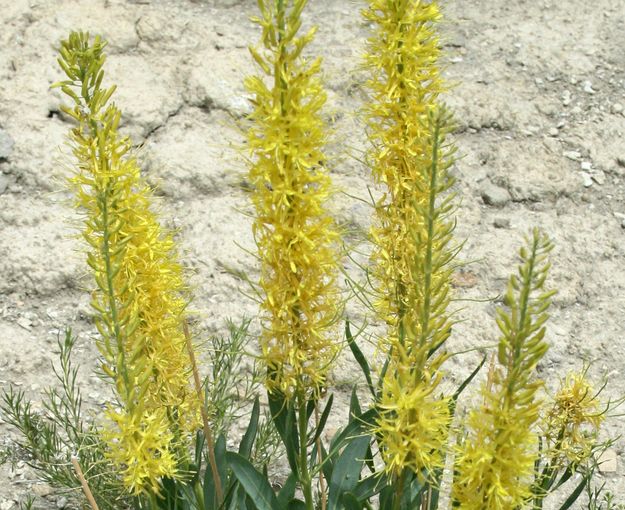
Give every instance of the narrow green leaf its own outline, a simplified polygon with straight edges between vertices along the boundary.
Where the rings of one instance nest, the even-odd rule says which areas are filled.
[[[331,393],[329,397],[325,407],[320,417],[319,422],[316,428],[315,433],[310,443],[314,444],[320,436],[326,424],[332,407],[334,395]]]
[[[362,469],[366,452],[371,440],[370,435],[363,435],[355,438],[349,442],[340,455],[335,465],[329,485],[328,510],[338,510],[341,508],[340,503],[343,493],[354,490],[358,483]]]
[[[273,421],[285,447],[288,461],[290,467],[293,472],[298,472],[298,465],[297,458],[299,454],[299,438],[294,409],[283,395],[277,392],[268,393],[268,401]]]
[[[253,444],[257,434],[260,412],[260,406],[259,399],[257,396],[254,402],[248,427],[242,440],[239,446],[239,454],[249,460],[252,450]]]
[[[375,388],[372,382],[371,371],[368,363],[364,355],[358,346],[355,340],[352,335],[350,327],[349,320],[346,320],[345,327],[345,333],[347,342],[354,357],[357,362],[361,368],[366,379],[369,388],[373,396],[375,397]]]
[[[267,479],[259,472],[258,472],[247,459],[237,453],[231,452],[226,452],[226,458],[229,466],[232,470],[235,476],[247,494],[255,504],[257,510],[282,510],[278,505],[278,501],[274,492]]]
[[[287,508],[289,501],[293,499],[297,485],[298,480],[296,474],[292,472],[287,479],[284,485],[278,494],[277,499],[279,508]]]
[[[352,416],[357,416],[361,414],[362,414],[361,408],[358,397],[356,389],[356,387],[354,387],[351,394],[350,403],[349,415]]]
[[[356,487],[352,492],[357,498],[360,501],[368,500],[388,486],[390,482],[386,473],[383,471],[367,477],[360,480]]]
[[[567,499],[562,505],[559,510],[567,510],[572,507],[572,506],[577,500],[586,486],[588,482],[588,476],[584,476],[581,481]]]
[[[222,486],[226,486],[228,471],[227,473],[226,448],[226,441],[224,436],[220,435],[215,444],[215,458]],[[204,477],[204,499],[207,504],[212,504],[212,508],[218,508],[217,496],[215,486],[213,473],[209,462]]]
[[[357,498],[351,492],[347,492],[342,495],[341,501],[345,509],[346,510],[362,510],[363,506]]]
[[[307,508],[304,502],[300,500],[296,499],[292,499],[288,504],[288,505],[285,510],[306,510]]]
[[[485,354],[482,359],[482,360],[474,370],[463,382],[458,388],[452,397],[450,404],[451,415],[455,414],[455,409],[457,401],[459,397],[464,390],[468,386],[478,373],[486,362],[487,357]]]

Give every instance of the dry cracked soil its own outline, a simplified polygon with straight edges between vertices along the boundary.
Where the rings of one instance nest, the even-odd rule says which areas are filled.
[[[253,249],[242,159],[234,148],[244,141],[244,117],[250,106],[241,80],[255,71],[247,47],[260,39],[257,27],[249,19],[257,7],[253,0],[0,0],[0,332],[0,388],[17,385],[41,408],[42,390],[54,382],[51,361],[55,360],[57,334],[69,326],[79,338],[75,354],[87,405],[97,409],[109,390],[92,372],[98,361],[87,290],[91,285],[77,231],[80,218],[63,183],[70,170],[60,148],[71,123],[58,110],[63,98],[49,86],[62,77],[55,58],[59,41],[75,28],[100,34],[108,40],[107,81],[119,85],[115,98],[124,113],[123,128],[140,145],[143,173],[157,187],[163,223],[179,230],[179,245],[194,294],[195,330],[199,339],[225,331],[225,320],[256,316],[256,304],[240,294],[242,273],[256,277],[255,260],[241,248]],[[570,370],[591,362],[590,375],[596,379],[609,378],[605,396],[615,398],[625,392],[625,79],[625,2],[621,0],[443,0],[445,20],[441,27],[446,52],[445,73],[455,87],[445,96],[459,123],[454,137],[460,156],[453,169],[460,203],[456,237],[466,241],[460,259],[469,263],[455,278],[455,294],[461,307],[450,345],[455,352],[493,344],[498,339],[493,312],[515,262],[523,236],[534,226],[542,227],[554,240],[550,286],[557,289],[547,335],[550,348],[538,371],[550,389]],[[365,197],[372,178],[358,157],[366,146],[364,128],[356,113],[365,99],[364,76],[359,67],[369,27],[359,17],[360,3],[347,0],[310,0],[303,24],[320,26],[309,53],[324,56],[323,72],[329,99],[324,114],[334,133],[327,151],[332,178],[341,191],[329,203],[333,214],[351,232],[348,243],[352,249],[366,252],[371,209],[349,195]],[[26,494],[38,494],[37,508],[71,508],[71,500],[40,482],[24,463],[0,466],[0,510],[12,510]],[[625,502],[625,439],[617,439],[598,478]],[[338,427],[345,416],[352,384],[360,384],[354,362],[345,353],[331,377],[342,410],[329,426]],[[463,380],[480,357],[475,350],[448,363],[451,383]],[[604,436],[615,438],[623,432],[623,418],[614,417],[606,422]],[[0,436],[5,445],[12,441],[16,432],[0,420]],[[357,324],[365,319],[364,311],[351,304],[346,311]]]

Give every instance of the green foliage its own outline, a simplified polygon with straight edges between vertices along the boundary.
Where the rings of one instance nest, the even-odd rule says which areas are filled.
[[[374,26],[367,53],[371,101],[367,109],[372,149],[369,158],[376,182],[385,189],[375,207],[372,268],[366,268],[368,285],[351,284],[388,328],[379,341],[382,367],[368,360],[346,320],[345,339],[365,382],[365,400],[354,386],[346,422],[328,437],[338,398],[327,388],[327,375],[340,346],[330,334],[341,312],[335,286],[337,231],[323,206],[331,189],[323,154],[326,132],[320,114],[325,98],[319,78],[321,59],[307,60],[304,50],[315,34],[298,35],[307,0],[258,0],[262,48],[250,50],[263,75],[246,80],[253,99],[250,172],[256,214],[254,228],[260,250],[263,319],[260,364],[247,360],[250,321],[228,325],[229,335],[210,339],[209,376],[197,393],[189,385],[193,353],[184,350],[183,315],[187,300],[171,234],[162,229],[148,207],[151,191],[143,181],[129,141],[116,133],[121,114],[109,101],[116,87],[102,88],[105,41],[77,31],[61,44],[59,64],[68,77],[57,85],[75,104],[62,109],[78,123],[70,135],[78,165],[71,183],[86,214],[84,235],[90,250],[87,261],[95,277],[94,301],[103,371],[114,383],[119,402],[132,419],[123,436],[103,437],[100,427],[85,421],[77,371],[70,359],[75,340],[69,331],[59,343],[60,364],[53,367],[60,387],[46,390],[42,414],[14,387],[3,393],[0,411],[22,437],[5,460],[25,459],[45,482],[76,491],[82,481],[70,464],[75,454],[100,509],[178,510],[437,510],[444,496],[462,510],[542,508],[549,495],[557,492],[566,498],[559,510],[573,509],[585,494],[589,510],[620,510],[612,495],[593,485],[600,455],[613,443],[598,441],[599,426],[614,404],[603,404],[582,371],[567,377],[553,397],[545,398],[535,369],[547,350],[546,329],[553,290],[548,290],[550,239],[536,228],[528,238],[495,319],[502,335],[476,406],[458,402],[486,362],[486,355],[456,389],[446,384],[447,341],[453,333],[451,280],[459,247],[453,240],[455,201],[449,169],[453,163],[452,118],[437,97],[445,89],[437,63],[441,50],[435,27],[440,17],[437,2],[370,0],[364,15]],[[289,473],[278,490],[269,469],[278,452]],[[127,474],[137,457],[144,457],[153,472],[148,476]],[[164,422],[145,440],[146,420],[161,417]],[[247,418],[245,433],[234,441],[234,425]],[[453,474],[445,481],[443,467],[453,457]],[[175,469],[163,469],[170,453],[176,456]],[[206,410],[209,418],[200,430],[199,409]],[[266,400],[258,395],[261,381],[267,388]],[[172,438],[173,449],[154,442]]]
[[[111,463],[105,457],[106,448],[94,424],[85,422],[80,388],[77,383],[78,369],[72,364],[71,357],[76,339],[68,329],[63,338],[58,338],[59,364],[51,366],[61,389],[51,387],[46,390],[43,402],[45,413],[36,412],[31,401],[27,400],[24,392],[11,386],[2,395],[0,410],[5,420],[17,429],[21,437],[11,455],[12,460],[23,460],[36,471],[42,480],[54,486],[69,489],[80,487],[80,482],[71,466],[71,457],[75,455],[91,480],[91,489],[98,501],[101,509],[115,510],[128,504],[129,500]]]

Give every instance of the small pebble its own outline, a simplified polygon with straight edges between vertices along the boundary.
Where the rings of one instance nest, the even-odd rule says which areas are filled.
[[[618,457],[616,451],[611,449],[606,449],[600,456],[598,460],[598,464],[600,472],[605,473],[616,473],[618,470]]]
[[[9,183],[9,179],[4,175],[0,174],[0,195],[4,193],[7,189]]]
[[[596,92],[595,88],[594,90],[590,81],[587,80],[583,82],[583,91],[589,94],[595,94]]]
[[[587,188],[592,186],[593,182],[591,175],[586,172],[581,172],[581,174],[583,182],[583,186]]]
[[[9,158],[12,152],[14,144],[13,140],[6,131],[0,129],[0,160],[4,160]]]
[[[571,160],[576,161],[580,159],[582,154],[576,151],[565,151],[563,154],[563,156]]]
[[[487,180],[481,185],[481,196],[485,204],[496,207],[504,207],[511,199],[510,193],[505,189],[494,184]]]
[[[592,167],[592,163],[588,161],[582,161],[581,164],[581,169],[584,171],[591,171]]]
[[[611,107],[611,112],[615,114],[619,114],[623,112],[624,108],[620,103],[613,103]]]
[[[56,506],[59,509],[65,509],[68,503],[68,499],[66,497],[62,496],[57,499]]]
[[[566,106],[570,105],[571,101],[571,93],[569,90],[565,90],[562,95],[561,98],[563,105]]]
[[[493,224],[495,228],[499,228],[506,229],[510,228],[510,221],[508,218],[498,217],[494,219]]]
[[[605,176],[604,172],[599,170],[600,171],[596,171],[591,174],[592,179],[600,185],[603,185],[605,182]]]
[[[559,130],[557,128],[553,127],[548,130],[548,132],[549,136],[554,137],[558,135],[559,134]]]

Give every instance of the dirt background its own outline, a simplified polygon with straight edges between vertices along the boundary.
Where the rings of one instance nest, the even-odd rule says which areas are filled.
[[[195,292],[196,331],[200,339],[225,330],[225,319],[255,315],[255,304],[239,294],[242,283],[228,268],[256,275],[254,260],[236,245],[252,248],[247,198],[241,186],[244,163],[231,146],[245,139],[237,122],[249,109],[241,78],[255,71],[246,48],[259,39],[258,29],[248,19],[256,10],[253,0],[168,1],[164,0],[0,0],[0,193],[0,389],[15,383],[38,403],[43,389],[54,380],[50,364],[55,357],[57,333],[70,326],[79,337],[76,353],[88,406],[98,406],[107,390],[90,372],[97,360],[86,290],[91,284],[76,233],[79,216],[72,209],[62,180],[67,174],[59,149],[70,125],[59,113],[60,95],[48,87],[62,76],[55,62],[55,48],[70,29],[85,29],[109,39],[107,83],[118,83],[117,101],[124,113],[124,128],[142,148],[143,168],[149,181],[158,185],[163,222],[180,230],[180,247]],[[566,372],[592,360],[592,377],[609,376],[608,397],[625,394],[625,271],[625,1],[450,0],[442,2],[446,17],[442,30],[447,54],[446,75],[458,84],[446,97],[460,124],[455,139],[461,156],[454,168],[461,204],[458,213],[457,239],[467,239],[461,259],[474,262],[457,277],[456,297],[482,300],[495,297],[503,290],[524,234],[534,225],[543,227],[555,241],[551,286],[560,289],[553,306],[548,338],[552,346],[539,370],[551,388]],[[336,187],[350,194],[366,197],[370,174],[353,156],[365,147],[363,127],[354,115],[364,99],[363,75],[358,69],[368,28],[358,15],[362,4],[344,0],[311,0],[304,14],[305,25],[319,24],[319,33],[309,52],[322,55],[329,99],[325,114],[336,135],[327,150]],[[493,301],[464,301],[450,346],[458,351],[496,342]],[[40,508],[64,508],[67,498],[34,481],[33,473],[21,463],[15,471],[0,466],[0,510],[16,509],[19,498],[31,492],[41,495]],[[349,244],[361,250],[372,212],[363,204],[339,192],[330,203],[338,222],[350,227]],[[625,501],[625,442],[619,438],[601,477]],[[332,377],[343,410],[330,426],[341,424],[356,370],[346,354]],[[479,358],[475,351],[450,362],[450,382],[462,380]],[[623,418],[612,418],[605,426],[606,438],[623,433]],[[347,312],[357,324],[365,318],[362,311],[350,305]],[[14,433],[0,420],[0,437],[8,443]]]

